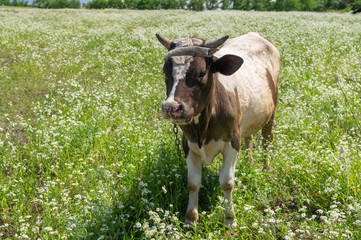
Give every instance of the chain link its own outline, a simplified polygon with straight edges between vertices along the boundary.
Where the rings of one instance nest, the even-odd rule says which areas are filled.
[[[174,124],[173,131],[175,135],[175,144],[177,152],[178,159],[179,161],[179,165],[181,169],[181,173],[183,178],[183,180],[186,184],[187,181],[185,173],[184,165],[182,159],[182,155],[181,146],[180,148],[181,143],[179,138],[178,135],[178,128],[176,124]]]

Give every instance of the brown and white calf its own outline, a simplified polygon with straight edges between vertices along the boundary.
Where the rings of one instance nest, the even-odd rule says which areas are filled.
[[[240,148],[241,138],[246,138],[246,147],[250,148],[252,135],[261,129],[265,148],[273,138],[272,129],[274,120],[278,94],[280,63],[280,56],[278,50],[266,39],[257,33],[250,33],[236,38],[230,39],[226,36],[220,39],[207,41],[197,38],[178,38],[171,41],[157,34],[157,38],[168,50],[163,69],[165,76],[167,92],[167,98],[162,104],[162,113],[164,118],[171,119],[180,126],[183,132],[183,137],[182,141],[188,168],[188,179],[189,201],[186,214],[186,223],[195,223],[198,219],[198,195],[201,184],[201,164],[210,165],[217,154],[223,153],[223,165],[219,176],[219,180],[227,205],[225,209],[225,224],[232,226],[234,222],[234,218],[232,202],[232,193],[234,185],[236,160]],[[216,48],[223,44],[221,48]]]

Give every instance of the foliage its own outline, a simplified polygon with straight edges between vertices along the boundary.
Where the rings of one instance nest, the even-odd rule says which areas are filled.
[[[28,1],[24,0],[0,0],[0,6],[14,6],[21,7],[28,6]]]
[[[32,4],[33,7],[44,8],[50,8],[54,9],[65,8],[80,8],[80,1],[78,0],[34,0]]]
[[[102,0],[92,0],[84,5],[86,8],[91,9],[104,9],[108,7],[116,8],[120,7],[121,9],[123,6],[123,4],[120,4],[119,1],[111,0],[112,1]]]
[[[111,8],[121,8],[144,9],[185,9],[196,11],[220,9],[248,10],[265,11],[317,11],[340,10],[358,9],[360,5],[360,0],[324,0],[320,1],[316,0],[274,0],[276,1],[268,0],[220,0],[222,1],[214,0],[191,0],[187,1],[183,0],[141,0],[133,1],[125,0],[123,5],[117,5],[120,7],[115,7],[111,3],[106,7]],[[84,7],[90,8],[88,3]],[[102,0],[110,3],[111,0]],[[100,0],[92,0],[96,2]]]
[[[360,36],[359,17],[340,13],[328,13],[212,11],[205,12],[109,10],[96,11],[82,10],[48,10],[28,9],[10,10],[0,9],[0,239],[23,239],[256,239],[361,239],[361,164],[361,148],[360,127],[361,101]],[[238,158],[235,189],[233,195],[238,226],[230,231],[222,223],[224,202],[218,180],[221,156],[210,167],[204,167],[200,199],[200,221],[193,231],[184,232],[183,223],[188,195],[176,154],[172,124],[160,116],[160,105],[166,96],[162,68],[166,49],[155,39],[155,32],[172,39],[177,36],[196,35],[205,39],[212,39],[227,35],[234,37],[256,30],[272,41],[281,53],[281,75],[274,141],[267,156],[273,168],[268,172],[262,171],[264,153],[259,136],[255,136],[254,149],[255,166],[249,166],[249,161],[242,150]]]
[[[151,9],[186,9],[196,11],[223,9],[269,11],[322,11],[337,10],[350,11],[351,9],[356,10],[361,8],[361,0],[188,0],[190,1],[182,0],[92,0],[83,4],[83,7],[90,9],[103,9],[107,8],[122,9]],[[79,0],[36,0],[30,5],[27,0],[0,0],[0,6],[28,6],[44,8],[80,8],[80,4]]]

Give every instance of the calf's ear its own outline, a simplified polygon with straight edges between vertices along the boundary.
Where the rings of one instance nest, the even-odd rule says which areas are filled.
[[[238,56],[232,55],[225,55],[220,58],[213,57],[213,62],[214,62],[213,66],[214,68],[214,72],[219,72],[224,75],[228,76],[231,75],[239,69],[243,63],[244,62],[242,58]]]

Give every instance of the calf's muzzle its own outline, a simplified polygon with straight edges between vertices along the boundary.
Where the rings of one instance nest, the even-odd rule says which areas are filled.
[[[172,119],[181,118],[183,115],[184,109],[183,104],[175,101],[164,101],[162,104],[162,114],[164,118],[174,118]]]

